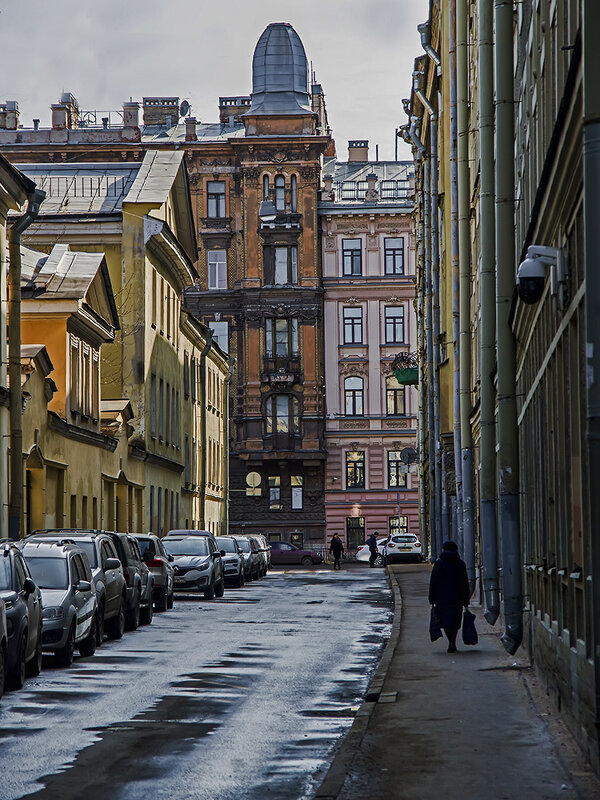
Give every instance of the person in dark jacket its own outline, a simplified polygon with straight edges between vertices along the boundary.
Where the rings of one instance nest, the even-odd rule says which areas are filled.
[[[378,549],[376,536],[378,532],[373,532],[368,538],[366,542],[369,548],[370,552],[369,563],[370,567],[374,567],[376,558],[379,553]]]
[[[333,555],[334,559],[334,569],[341,570],[341,561],[344,551],[344,547],[341,539],[337,533],[335,533],[331,541],[330,546],[330,551]]]
[[[460,558],[456,543],[452,541],[447,541],[443,543],[441,555],[434,564],[430,580],[429,595],[429,603],[434,606],[441,626],[449,642],[448,652],[456,652],[456,637],[461,625],[463,608],[468,606],[471,595],[465,563]]]

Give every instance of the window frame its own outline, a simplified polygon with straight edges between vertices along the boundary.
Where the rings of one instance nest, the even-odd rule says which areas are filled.
[[[207,285],[209,290],[216,291],[227,289],[227,252],[225,249],[218,248],[207,251]]]
[[[346,416],[364,416],[364,379],[358,375],[344,377],[344,410]],[[353,388],[348,383],[354,381],[358,381],[360,385]]]
[[[342,241],[342,273],[344,277],[362,276],[362,239],[358,238],[344,238]],[[357,243],[359,246],[349,246],[349,243]]]
[[[365,541],[365,516],[353,516],[351,517],[346,517],[346,546],[348,550],[354,550],[359,548]],[[357,520],[359,524],[349,524],[353,520]],[[356,534],[360,536],[360,540],[355,538]]]
[[[285,212],[285,177],[280,174],[275,176],[274,183],[274,204],[277,211]]]
[[[400,451],[387,450],[386,454],[387,474],[387,485],[389,490],[400,490],[407,487],[407,473],[402,471],[401,470],[401,466],[405,466],[400,457]],[[396,485],[393,482],[393,476],[397,481]],[[395,458],[391,458],[392,454],[396,456]]]
[[[278,392],[268,395],[265,401],[265,414],[264,418],[265,430],[265,435],[270,436],[276,434],[292,436],[301,436],[301,407],[299,398],[295,394]],[[287,398],[288,412],[286,417],[279,417],[278,412],[279,398]],[[277,420],[286,418],[287,422],[287,430],[278,431]]]
[[[223,180],[215,180],[211,181],[207,181],[207,217],[211,219],[223,219],[226,215],[226,182]],[[222,185],[222,191],[215,191],[215,185]],[[216,213],[210,213],[213,209]]]
[[[366,451],[362,450],[347,450],[344,454],[346,489],[351,490],[366,489]]]
[[[395,376],[388,376],[386,379],[385,392],[386,390],[386,416],[406,416],[406,389],[403,385],[399,384]],[[398,411],[398,398],[401,397],[402,410]],[[390,386],[390,381],[395,381],[398,386]],[[393,411],[390,410],[390,406],[393,406]]]
[[[384,271],[385,275],[404,275],[405,271],[404,254],[405,250],[404,245],[404,236],[399,237],[386,237],[384,240]],[[395,242],[399,241],[402,243],[400,247],[388,246],[388,242]]]
[[[384,308],[384,326],[385,334],[384,339],[386,345],[391,344],[405,344],[405,338],[406,334],[405,325],[405,309],[404,305],[386,305]],[[396,314],[392,314],[393,311],[400,312]]]
[[[362,345],[364,332],[363,327],[363,306],[343,306],[342,314],[343,334],[343,343],[346,345]]]

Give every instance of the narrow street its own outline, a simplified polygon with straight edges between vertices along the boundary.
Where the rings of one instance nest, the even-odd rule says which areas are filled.
[[[336,740],[347,730],[377,662],[391,619],[390,593],[383,570],[351,568],[336,574],[328,570],[272,571],[265,579],[238,590],[227,590],[224,599],[206,602],[196,597],[177,598],[174,610],[155,616],[151,625],[105,645],[90,659],[77,659],[71,670],[54,669],[48,659],[39,678],[28,681],[21,692],[7,693],[0,703],[1,800],[12,800],[23,797],[131,800],[152,794],[152,798],[192,798],[218,800],[241,798],[298,799],[309,796],[325,774]]]

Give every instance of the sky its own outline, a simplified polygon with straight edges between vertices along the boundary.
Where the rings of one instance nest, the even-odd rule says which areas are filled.
[[[57,103],[63,90],[72,92],[83,110],[120,110],[123,101],[150,96],[177,96],[190,102],[193,116],[204,122],[218,121],[218,96],[250,94],[252,53],[260,34],[270,22],[290,22],[299,34],[325,96],[328,115],[340,160],[346,159],[348,139],[369,139],[372,159],[378,143],[380,159],[394,159],[394,131],[407,120],[400,100],[409,95],[414,60],[422,51],[416,25],[427,18],[429,0],[220,0],[0,0],[0,101],[18,100],[23,126],[31,128],[33,118],[40,118],[42,127],[50,124],[50,103]],[[412,157],[407,145],[399,140],[398,157],[405,159]]]

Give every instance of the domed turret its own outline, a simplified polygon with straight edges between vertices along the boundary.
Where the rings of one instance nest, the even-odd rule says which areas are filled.
[[[266,115],[304,115],[311,112],[308,90],[308,64],[303,44],[293,27],[287,23],[271,23],[261,35],[254,52],[252,72],[253,76],[253,85],[251,97],[251,106],[247,116]]]

